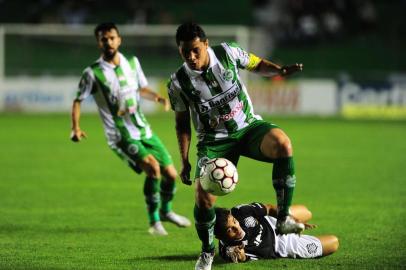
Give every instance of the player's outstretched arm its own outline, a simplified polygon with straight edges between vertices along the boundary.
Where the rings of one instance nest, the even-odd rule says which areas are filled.
[[[166,111],[168,111],[170,109],[170,105],[169,100],[161,96],[157,93],[153,91],[149,88],[148,87],[144,87],[140,89],[140,96],[151,101],[157,102],[163,105],[165,110]]]
[[[71,119],[72,123],[72,128],[70,138],[73,142],[78,142],[83,138],[87,138],[87,136],[85,132],[80,129],[80,124],[79,126],[80,118],[80,105],[81,105],[79,100],[74,100],[72,107]]]
[[[263,58],[253,72],[255,72],[263,76],[270,77],[277,75],[284,76],[290,75],[294,73],[299,72],[303,70],[303,64],[299,63],[297,63],[292,65],[280,66],[268,60],[264,59]]]
[[[191,166],[188,158],[191,139],[191,134],[190,117],[189,110],[182,112],[175,112],[176,124],[176,132],[180,154],[182,164],[182,168],[180,174],[181,179],[183,183],[187,185],[191,185],[192,181],[190,180],[190,176]]]

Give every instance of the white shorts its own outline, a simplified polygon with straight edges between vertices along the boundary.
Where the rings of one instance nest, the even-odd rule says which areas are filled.
[[[275,250],[277,255],[284,258],[313,258],[322,256],[322,245],[319,239],[313,236],[308,235],[288,234],[286,235],[275,235]],[[267,216],[266,218],[275,231],[276,223],[276,219],[272,217]]]

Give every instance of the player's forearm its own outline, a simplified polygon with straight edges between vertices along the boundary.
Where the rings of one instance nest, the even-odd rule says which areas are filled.
[[[189,156],[188,158],[189,153],[190,143],[191,140],[189,135],[185,133],[177,133],[179,148],[180,155],[181,157],[182,163],[187,163],[189,160]]]
[[[154,101],[159,102],[159,99],[162,98],[159,94],[146,87],[140,89],[140,93],[141,97],[147,99],[151,101]]]
[[[189,129],[185,128],[185,127],[178,129],[178,125],[177,124],[176,131],[178,142],[179,150],[182,162],[188,162],[189,158],[188,158],[190,146],[191,139],[191,135],[190,126]]]
[[[278,65],[268,60],[264,59],[262,59],[260,63],[258,65],[255,70],[255,72],[263,76],[269,77],[281,74],[282,71],[281,66]]]
[[[180,155],[183,163],[188,162],[188,158],[191,139],[191,135],[190,118],[188,114],[187,113],[187,118],[185,113],[176,113],[176,134],[177,136]]]
[[[72,126],[72,130],[79,130],[80,128],[80,114],[81,112],[80,101],[76,100],[73,102],[72,109],[71,118]]]

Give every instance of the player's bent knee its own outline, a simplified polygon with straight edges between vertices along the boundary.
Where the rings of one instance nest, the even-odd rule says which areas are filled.
[[[265,135],[261,143],[260,149],[262,153],[266,156],[270,158],[278,158],[289,157],[293,155],[292,145],[290,140],[288,136],[280,129],[273,129]]]
[[[147,156],[140,164],[140,166],[145,172],[148,177],[155,178],[160,178],[161,176],[160,168],[159,164],[153,156]]]
[[[323,250],[323,254],[321,255],[325,256],[329,255],[337,251],[339,247],[339,242],[338,238],[334,235],[324,235],[326,236],[322,236],[318,237],[320,240],[322,244]]]
[[[174,166],[172,165],[170,165],[162,170],[162,174],[163,174],[166,180],[171,181],[175,181],[178,176],[177,172]]]
[[[337,237],[333,235],[330,237],[332,237],[333,247],[333,252],[336,252],[338,250],[339,246],[339,241],[338,237]]]
[[[289,157],[293,155],[292,145],[290,139],[288,138],[286,138],[285,141],[281,142],[280,147],[280,156],[283,157]]]
[[[308,222],[312,217],[312,212],[304,205],[292,205],[290,208],[291,215],[293,216],[301,222],[304,223]]]

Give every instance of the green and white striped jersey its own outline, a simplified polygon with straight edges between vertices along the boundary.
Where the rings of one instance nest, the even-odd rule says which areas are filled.
[[[173,110],[179,112],[186,111],[189,107],[191,116],[197,135],[199,141],[212,141],[228,138],[230,134],[246,127],[256,119],[262,119],[260,116],[255,114],[253,108],[248,92],[239,75],[239,69],[246,69],[250,70],[257,66],[260,59],[254,55],[248,53],[242,49],[235,43],[222,43],[221,45],[209,47],[208,52],[210,60],[208,69],[204,71],[198,71],[190,69],[185,62],[176,73],[172,74],[168,84],[168,90],[169,96]]]
[[[137,57],[127,58],[120,53],[120,65],[116,66],[105,61],[101,58],[84,70],[80,81],[76,99],[81,101],[91,95],[93,96],[98,108],[99,114],[101,118],[109,145],[113,145],[123,138],[128,139],[137,139],[149,138],[153,135],[150,126],[140,109],[139,102],[140,98],[139,89],[148,85],[148,83]]]

